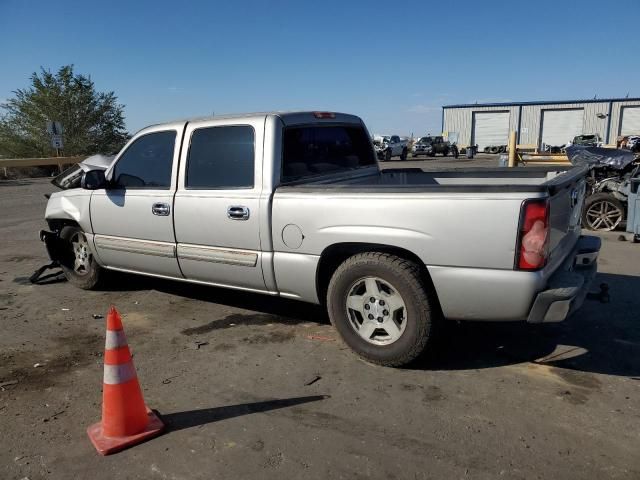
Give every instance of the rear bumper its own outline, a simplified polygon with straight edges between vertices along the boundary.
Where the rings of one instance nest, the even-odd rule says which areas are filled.
[[[527,319],[528,323],[536,323],[559,322],[564,320],[579,308],[583,303],[591,284],[597,273],[597,260],[601,245],[600,238],[592,236],[582,236],[579,240],[575,248],[562,265],[549,279],[546,289],[538,293],[534,301]]]

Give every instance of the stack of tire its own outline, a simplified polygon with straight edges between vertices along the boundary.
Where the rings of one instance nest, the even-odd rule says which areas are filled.
[[[484,153],[492,154],[505,153],[506,153],[507,149],[507,145],[493,145],[491,146],[485,146],[484,149]]]

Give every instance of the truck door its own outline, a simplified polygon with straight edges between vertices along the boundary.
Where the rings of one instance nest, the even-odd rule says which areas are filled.
[[[116,269],[182,278],[177,260],[172,211],[177,178],[177,162],[184,123],[149,128],[139,133],[125,148],[105,174],[112,182],[108,188],[94,191],[91,198],[90,212],[96,250],[101,261],[107,266]]]
[[[228,120],[211,120],[189,123],[186,130],[182,149],[179,182],[175,200],[175,223],[178,261],[185,278],[222,285],[262,291],[266,289],[261,266],[260,217],[262,213],[259,208],[262,182],[264,116],[254,119],[243,119],[235,123]]]

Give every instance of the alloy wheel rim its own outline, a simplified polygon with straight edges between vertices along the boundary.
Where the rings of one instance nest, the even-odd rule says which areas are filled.
[[[376,345],[388,345],[397,341],[405,331],[407,323],[407,314],[405,302],[396,288],[388,282],[378,277],[364,277],[354,282],[349,289],[346,298],[346,311],[348,320],[351,327],[360,337],[369,343]]]
[[[622,211],[615,205],[605,200],[602,200],[591,205],[587,211],[586,215],[589,226],[594,230],[601,230],[612,231],[619,225],[622,219]]]
[[[76,274],[81,275],[85,275],[89,273],[91,257],[92,256],[89,250],[87,240],[84,234],[79,231],[72,236],[71,243],[74,256],[74,262],[73,269]]]

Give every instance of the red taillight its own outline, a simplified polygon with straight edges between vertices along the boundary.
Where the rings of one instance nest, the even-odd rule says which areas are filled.
[[[331,112],[323,112],[315,111],[317,112],[313,112],[314,117],[318,119],[334,119],[335,117],[335,113]]]
[[[517,268],[523,270],[537,270],[543,268],[546,264],[548,252],[549,230],[549,203],[545,200],[527,200],[522,205],[517,257]]]

